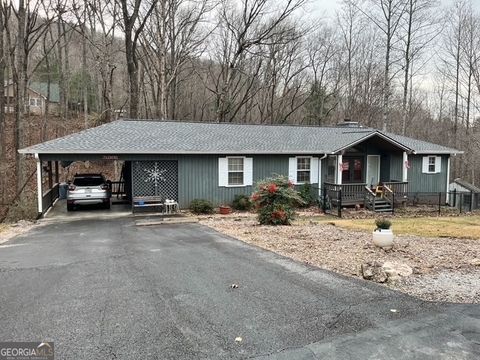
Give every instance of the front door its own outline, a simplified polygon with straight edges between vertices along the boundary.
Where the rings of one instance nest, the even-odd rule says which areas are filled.
[[[350,157],[343,157],[342,168],[342,183],[346,184],[347,183],[363,183],[363,172],[364,166],[363,168],[364,158],[362,157],[354,157],[348,156]]]
[[[379,181],[380,173],[380,156],[378,155],[368,155],[367,158],[367,170],[366,181],[368,186],[372,187],[378,185]]]

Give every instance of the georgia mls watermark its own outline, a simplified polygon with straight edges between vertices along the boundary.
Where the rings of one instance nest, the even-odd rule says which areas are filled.
[[[54,360],[54,342],[0,342],[0,360]]]

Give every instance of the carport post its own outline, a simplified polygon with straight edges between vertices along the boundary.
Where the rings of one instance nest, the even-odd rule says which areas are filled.
[[[42,180],[42,163],[38,154],[39,153],[35,153],[34,155],[36,160],[36,165],[37,171],[36,169],[37,177],[37,196],[38,212],[40,215],[43,211],[43,205],[42,201],[43,201]]]
[[[55,161],[55,183],[58,184],[59,182],[59,165],[58,161]]]
[[[48,181],[49,189],[52,189],[53,187],[53,176],[52,161],[48,161],[47,163],[48,169]]]

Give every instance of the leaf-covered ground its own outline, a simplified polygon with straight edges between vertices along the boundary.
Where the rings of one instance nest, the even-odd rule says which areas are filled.
[[[480,266],[474,264],[480,260],[480,240],[453,237],[424,237],[413,235],[396,236],[395,245],[392,251],[385,251],[374,246],[371,241],[371,235],[373,220],[366,220],[365,227],[368,231],[358,231],[332,224],[342,220],[331,221],[331,219],[319,221],[320,217],[316,216],[307,221],[308,216],[303,216],[291,226],[259,226],[253,216],[232,216],[222,217],[217,215],[201,219],[201,223],[211,227],[218,231],[252,244],[300,261],[349,276],[361,277],[359,270],[362,263],[373,261],[383,262],[388,261],[406,264],[414,269],[413,275],[389,286],[427,300],[463,302],[480,302]],[[409,220],[405,219],[405,229],[407,229]],[[458,225],[462,219],[458,218]],[[398,220],[394,219],[395,225]]]

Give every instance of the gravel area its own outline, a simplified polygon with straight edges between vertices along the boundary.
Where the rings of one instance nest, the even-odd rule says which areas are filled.
[[[25,220],[21,220],[16,223],[10,224],[1,224],[0,233],[0,244],[5,242],[18,235],[28,232],[36,224]]]
[[[411,236],[397,236],[393,250],[386,251],[374,246],[371,241],[371,234],[344,229],[327,223],[302,221],[291,226],[259,226],[253,216],[237,216],[233,214],[227,217],[215,216],[201,218],[200,222],[218,231],[252,244],[300,261],[349,276],[361,277],[360,266],[367,262],[382,262],[388,261],[409,265],[413,270],[413,275],[386,285],[426,300],[474,303],[480,303],[480,240],[473,240],[442,238],[426,238]]]

